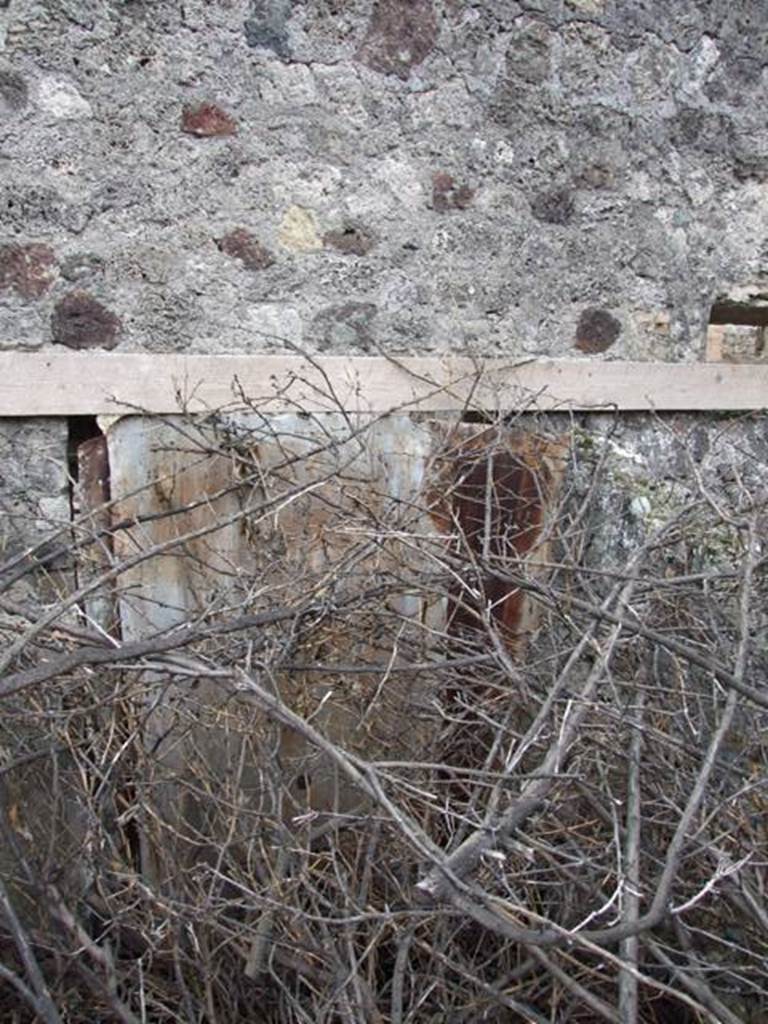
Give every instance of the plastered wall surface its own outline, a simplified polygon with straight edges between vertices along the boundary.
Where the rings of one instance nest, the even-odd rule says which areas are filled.
[[[287,340],[311,350],[341,353],[474,351],[478,353],[673,360],[701,358],[711,303],[718,296],[768,293],[768,5],[762,0],[480,0],[7,0],[0,0],[0,344],[29,350],[55,346],[159,351],[240,352],[285,350]]]

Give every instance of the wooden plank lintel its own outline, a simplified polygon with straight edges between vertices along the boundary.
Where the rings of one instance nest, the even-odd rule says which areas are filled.
[[[320,356],[309,361],[301,356],[144,354],[77,352],[24,353],[0,352],[0,416],[12,417],[117,414],[140,411],[154,414],[242,407],[244,396],[262,411],[323,411],[341,408],[377,413],[401,407],[432,411],[537,409],[700,410],[754,410],[768,407],[768,363],[742,364],[709,363],[689,364],[617,362],[582,360],[473,360],[468,358],[413,357],[401,358]]]

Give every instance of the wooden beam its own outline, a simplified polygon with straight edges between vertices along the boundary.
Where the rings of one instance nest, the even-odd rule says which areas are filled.
[[[497,359],[476,362],[467,358],[413,357],[404,358],[319,356],[311,362],[300,356],[240,355],[127,354],[54,351],[44,353],[0,352],[0,417],[93,415],[142,411],[157,414],[242,406],[243,395],[265,411],[345,409],[378,412],[404,406],[424,411],[457,411],[465,407],[487,410],[615,408],[619,410],[754,410],[768,407],[768,363],[743,364],[707,363],[690,364],[539,360],[520,361]]]

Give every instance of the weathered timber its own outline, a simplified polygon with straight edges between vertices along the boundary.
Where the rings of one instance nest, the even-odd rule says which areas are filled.
[[[619,410],[748,410],[768,407],[768,364],[599,362],[587,360],[474,360],[467,358],[411,357],[395,360],[384,357],[318,357],[309,361],[301,356],[206,356],[174,354],[42,353],[0,352],[0,416],[56,416],[134,413],[167,414],[182,411],[199,412],[225,406],[242,408],[244,399],[263,412],[347,410],[380,413],[395,408],[433,412],[456,412],[465,407],[478,410],[615,408]]]

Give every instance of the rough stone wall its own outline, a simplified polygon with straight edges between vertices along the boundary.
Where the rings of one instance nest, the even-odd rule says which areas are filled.
[[[217,352],[284,349],[285,339],[313,350],[353,353],[470,350],[483,354],[521,353],[671,360],[701,358],[710,306],[718,295],[768,292],[768,6],[764,0],[38,0],[0,0],[0,345],[33,349],[52,345]]]
[[[70,502],[67,472],[67,436],[66,423],[58,419],[48,420],[31,418],[27,420],[0,419],[0,565],[7,564],[21,556],[26,548],[49,538],[54,531],[66,526],[70,520]],[[66,547],[66,537],[60,537],[38,554],[42,559],[56,547]],[[14,564],[14,568],[23,569],[23,563]],[[55,559],[57,566],[62,559]],[[0,578],[0,585],[6,581]]]

